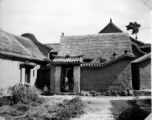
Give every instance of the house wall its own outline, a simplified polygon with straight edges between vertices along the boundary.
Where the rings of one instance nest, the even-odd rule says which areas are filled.
[[[130,60],[128,59],[124,59],[120,61],[119,61],[108,66],[106,66],[102,68],[81,68],[81,72],[80,89],[82,90],[86,90],[86,91],[90,90],[94,90],[97,91],[102,89],[103,90],[111,89],[115,90],[130,89],[132,88],[131,82],[132,78],[131,73],[131,67]]]
[[[15,84],[20,82],[21,77],[20,73],[21,74],[20,66],[20,62],[18,61],[13,61],[4,59],[0,59],[0,86],[1,92],[7,92],[4,90],[11,86],[15,85]]]
[[[17,61],[6,59],[0,59],[0,93],[5,94],[6,94],[8,88],[11,87],[20,82],[23,82],[24,84],[25,80],[25,68],[20,68],[20,64],[24,62],[18,61]],[[31,68],[30,75],[30,84],[33,85],[34,85],[37,78],[37,69],[39,69],[39,66],[38,65],[36,66],[32,69]],[[33,75],[33,71],[34,69],[34,73]]]
[[[140,63],[139,64],[139,75],[140,77],[139,78],[140,82],[139,83],[140,89],[151,89],[151,63],[150,59],[146,59],[148,60],[143,61]]]

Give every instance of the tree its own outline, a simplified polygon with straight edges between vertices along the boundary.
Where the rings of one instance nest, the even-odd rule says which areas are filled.
[[[132,23],[134,22],[130,22],[129,25],[126,26],[127,30],[132,30],[132,34],[135,34],[137,40],[138,37],[137,36],[138,31],[139,33],[139,29],[141,25],[136,22]]]

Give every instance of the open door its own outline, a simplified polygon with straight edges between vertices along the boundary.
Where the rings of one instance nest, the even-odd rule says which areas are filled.
[[[73,83],[74,85],[73,78],[73,66],[64,66],[62,67],[61,76],[61,92],[73,92]]]

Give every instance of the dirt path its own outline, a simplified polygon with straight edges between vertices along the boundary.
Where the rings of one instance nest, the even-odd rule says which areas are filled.
[[[130,105],[126,102],[129,100],[133,100],[135,98],[133,97],[95,97],[83,96],[81,98],[85,104],[86,105],[85,110],[86,114],[84,114],[78,118],[73,118],[70,120],[114,120],[113,117],[118,115],[120,110],[121,110],[123,106],[127,107]],[[61,96],[57,95],[55,96],[47,97],[51,100],[47,103],[49,104],[53,104],[56,103],[61,102],[65,99],[71,99],[76,96],[71,96],[67,95]],[[142,97],[137,98],[141,100],[149,97],[144,96]]]

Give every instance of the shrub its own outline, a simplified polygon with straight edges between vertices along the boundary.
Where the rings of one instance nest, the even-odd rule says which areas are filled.
[[[150,111],[147,111],[142,109],[137,105],[135,100],[129,103],[132,104],[132,107],[128,108],[124,108],[120,114],[119,114],[118,118],[115,119],[118,120],[144,120],[150,113]]]
[[[38,97],[38,94],[39,92],[37,88],[33,86],[31,86],[27,84],[23,85],[24,84],[19,84],[15,85],[12,89],[12,99],[15,104],[19,102],[26,104],[32,103],[34,102],[41,103],[42,101],[42,99]]]
[[[23,120],[30,120],[35,118],[39,120],[68,120],[69,118],[76,117],[84,113],[83,107],[84,109],[84,104],[83,104],[81,99],[78,97],[76,97],[70,100],[64,100],[63,103],[59,103],[53,106],[47,105],[43,105],[36,107],[34,107],[29,110],[24,117],[18,119]]]
[[[11,96],[4,96],[0,98],[0,107],[5,105],[9,105],[13,104],[11,98]]]
[[[53,117],[54,120],[67,120],[69,118],[73,118],[78,116],[82,114],[84,114],[84,110],[82,109],[84,109],[84,105],[82,101],[79,97],[76,97],[71,100],[70,101],[66,100],[62,103],[57,106],[58,107],[57,112]]]

